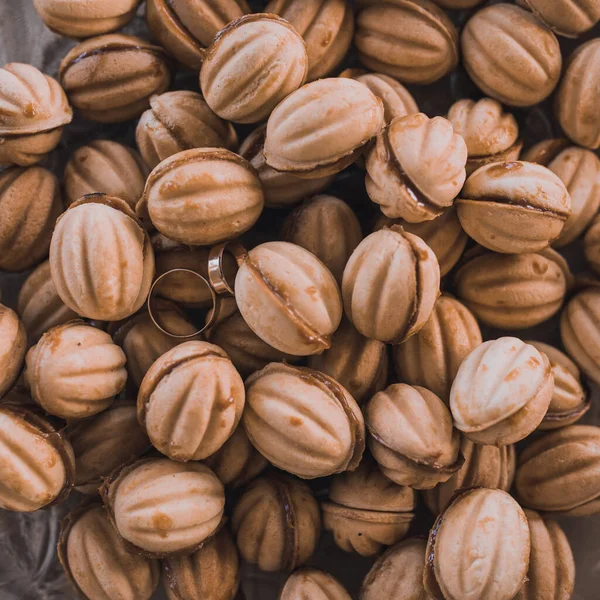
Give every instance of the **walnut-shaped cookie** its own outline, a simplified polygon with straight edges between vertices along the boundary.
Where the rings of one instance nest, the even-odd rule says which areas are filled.
[[[569,600],[573,595],[575,583],[575,563],[572,551],[565,533],[556,521],[542,518],[539,514],[531,510],[525,510],[530,532],[531,550],[529,568],[526,581],[514,600],[537,600],[541,598],[546,598],[560,600]],[[553,577],[548,577],[548,573],[552,573]]]
[[[447,118],[453,126],[455,132],[464,138],[468,151],[466,170],[468,175],[486,164],[497,162],[510,162],[518,159],[523,144],[519,137],[519,128],[516,120],[512,114],[504,112],[500,103],[490,98],[484,98],[476,102],[469,99],[460,99],[450,107]]]
[[[137,411],[134,404],[123,403],[114,405],[92,418],[80,421],[69,427],[68,438],[73,448],[76,469],[75,486],[78,491],[87,494],[95,495],[105,479],[117,468],[139,457],[151,448],[151,442],[137,421]]]
[[[199,148],[176,153],[163,161],[149,174],[144,194],[136,209],[140,216],[147,212],[154,227],[167,237],[179,242],[192,245],[208,245],[234,238],[252,227],[262,212],[264,200],[261,184],[253,167],[239,155],[222,148]]]
[[[52,234],[56,220],[63,211],[63,207],[58,180],[51,172],[40,167],[35,166],[27,168],[9,168],[0,174],[0,270],[13,271],[23,271],[35,265],[47,256]]]
[[[347,203],[333,196],[325,195],[319,195],[305,201],[292,212],[285,220],[282,227],[282,236],[284,240],[305,248],[320,259],[335,277],[337,282],[341,284],[344,268],[351,254],[362,239],[361,227],[356,215]]]
[[[307,562],[315,550],[321,533],[321,519],[319,506],[307,484],[284,474],[278,474],[255,480],[245,489],[233,508],[231,524],[238,548],[243,558],[263,571],[289,571]]]
[[[241,123],[255,123],[265,120],[273,110],[284,98],[304,84],[308,70],[308,59],[306,45],[300,34],[285,20],[273,14],[255,13],[235,20],[221,31],[206,52],[200,73],[200,87],[208,105],[220,118]],[[237,85],[230,85],[233,80]],[[260,44],[255,43],[260,39]]]
[[[522,440],[538,427],[548,409],[554,390],[554,381],[549,358],[534,347],[515,337],[503,337],[498,339],[485,342],[476,348],[465,358],[458,371],[450,392],[450,406],[455,426],[475,443],[503,446]]]
[[[600,39],[595,38],[578,47],[569,57],[566,69],[557,93],[555,105],[556,115],[564,132],[572,141],[581,146],[594,150],[600,147],[600,118],[596,109],[600,97],[598,89],[594,82],[600,77]]]
[[[472,488],[460,491],[438,517],[429,535],[426,553],[427,558],[424,575],[425,591],[437,600],[478,600],[482,598],[489,600],[512,600],[524,583],[529,565],[530,547],[530,534],[526,516],[521,508],[509,494],[503,491],[483,488]],[[477,556],[477,568],[469,568]]]
[[[252,445],[241,423],[218,451],[205,459],[204,463],[212,469],[223,484],[229,489],[236,489],[246,484],[255,478],[267,468],[269,462]]]
[[[506,3],[488,6],[477,12],[468,20],[462,31],[461,44],[464,67],[475,84],[487,95],[506,104],[514,106],[533,106],[548,97],[558,82],[561,73],[562,59],[559,44],[554,33],[529,12],[517,6]]]
[[[294,205],[304,199],[319,193],[329,186],[336,175],[327,175],[320,178],[308,179],[298,177],[290,173],[278,171],[267,165],[263,151],[266,131],[266,125],[261,125],[251,133],[242,143],[238,153],[244,158],[255,168],[263,188],[265,206],[273,208],[286,208]]]
[[[190,1],[172,0],[149,0],[146,5],[146,19],[150,31],[163,47],[179,61],[196,72],[200,70],[206,47],[210,45],[217,34],[221,30],[230,22],[251,12],[246,0],[194,0]]]
[[[379,205],[385,215],[392,218],[402,218],[409,222],[420,222],[433,219],[450,207],[463,186],[466,176],[467,147],[463,138],[454,131],[451,123],[442,117],[429,118],[423,112],[404,117],[393,119],[386,129],[377,136],[375,144],[366,159],[366,189],[371,200]]]
[[[22,369],[27,349],[27,336],[26,329],[16,313],[11,309],[4,305],[0,304],[0,398],[2,398],[13,386],[19,377]]]
[[[207,340],[223,349],[227,354],[235,367],[244,378],[261,369],[271,362],[283,362],[293,363],[298,361],[299,357],[284,353],[265,342],[252,331],[238,310],[234,308],[228,316],[220,316],[220,321],[206,332]]]
[[[468,179],[456,203],[461,224],[466,233],[481,245],[496,252],[511,253],[535,252],[544,248],[558,238],[571,212],[571,201],[564,183],[550,170],[538,164],[517,161],[486,165],[474,172]]]
[[[279,363],[272,363],[246,380],[246,406],[243,417],[243,425],[252,444],[275,466],[305,479],[311,479],[355,469],[360,462],[365,447],[365,428],[363,416],[357,403],[341,385],[328,376],[316,370]]]
[[[139,388],[145,375],[151,366],[157,359],[180,343],[184,340],[169,336],[156,327],[148,312],[144,311],[132,316],[113,331],[109,329],[115,342],[122,348],[127,360],[127,369],[130,379],[134,386]],[[154,309],[154,315],[160,325],[168,331],[180,336],[186,336],[193,335],[197,328],[174,306],[166,303],[157,305]],[[187,340],[200,339],[199,336]]]
[[[464,436],[461,438],[460,451],[464,458],[464,463],[458,471],[448,480],[439,484],[435,487],[424,492],[425,504],[434,515],[440,514],[444,508],[459,489],[474,487],[481,487],[509,491],[512,485],[516,468],[516,453],[513,445],[500,447],[476,444]]]
[[[9,63],[0,69],[0,98],[3,108],[0,118],[0,164],[15,164],[21,166],[30,166],[40,161],[59,144],[64,126],[71,122],[73,114],[64,91],[56,80],[42,73],[31,65],[20,63]]]
[[[554,391],[548,410],[538,429],[543,430],[550,430],[573,424],[581,418],[590,408],[590,400],[582,383],[580,371],[573,361],[557,348],[541,342],[533,341],[527,342],[548,356],[550,362],[555,382]]]
[[[4,402],[0,407],[0,448],[1,446],[0,474],[3,484],[0,490],[0,508],[20,512],[32,512],[51,504],[60,502],[66,498],[71,490],[75,476],[75,462],[71,446],[62,433],[58,431],[45,419],[23,407]]]
[[[235,278],[236,299],[239,310],[247,324],[262,340],[282,352],[299,356],[317,354],[330,347],[332,335],[339,325],[342,315],[342,303],[339,289],[334,277],[321,261],[304,248],[288,242],[268,242],[255,247],[249,252]]]
[[[549,169],[559,176],[568,190],[571,200],[571,214],[565,223],[558,239],[553,243],[553,247],[562,247],[574,241],[587,229],[600,207],[600,160],[592,151],[574,146],[569,146],[556,155],[547,165]]]
[[[359,599],[364,600],[396,600],[400,598],[407,600],[431,600],[430,596],[425,592],[423,582],[423,571],[427,541],[419,538],[412,538],[403,541],[390,548],[378,558],[365,578],[362,584]]]
[[[44,333],[53,327],[60,325],[77,318],[77,314],[65,305],[59,297],[51,277],[51,271],[49,261],[45,261],[38,266],[27,278],[20,289],[17,306],[17,311],[27,332],[27,336],[30,344],[35,344]]]
[[[366,2],[356,16],[356,31],[354,41],[359,53],[360,60],[368,68],[397,78],[404,83],[426,84],[434,82],[454,70],[458,62],[458,33],[450,18],[439,8],[428,0],[386,0],[382,2]]]
[[[463,458],[459,451],[460,434],[453,426],[451,413],[440,398],[425,388],[403,384],[394,384],[374,395],[365,408],[365,422],[369,436],[369,447],[383,474],[397,484],[409,486],[418,489],[430,489],[440,482],[446,481],[462,466]]]
[[[274,13],[288,21],[303,38],[306,44],[308,59],[308,69],[307,80],[311,81],[325,77],[331,74],[342,60],[350,47],[354,30],[354,17],[351,4],[346,0],[271,0],[264,9],[264,13]]]
[[[222,147],[233,151],[237,145],[237,135],[231,123],[224,121],[213,112],[199,93],[186,90],[178,90],[150,97],[150,108],[142,114],[136,128],[136,142],[143,159],[151,170],[163,160],[181,151],[202,147]]]
[[[371,73],[361,69],[346,69],[338,76],[352,78],[366,85],[376,96],[382,100],[384,107],[384,118],[387,125],[395,118],[414,114],[419,112],[417,104],[410,92],[398,81],[392,77],[381,73]]]
[[[139,389],[137,401],[138,417],[154,446],[161,452],[173,460],[179,461],[200,460],[215,453],[231,435],[240,421],[245,402],[244,383],[225,352],[217,346],[202,341],[190,341],[176,346],[159,357],[146,373]]]
[[[362,556],[374,556],[380,553],[384,547],[392,545],[404,538],[414,518],[414,511],[416,504],[416,493],[413,489],[395,484],[383,475],[374,461],[365,458],[355,471],[337,475],[332,479],[328,501],[322,503],[323,525],[326,530],[332,531],[336,544],[347,552],[356,552]]]
[[[209,538],[216,533],[222,522],[225,501],[223,485],[209,468],[198,462],[182,463],[163,458],[145,458],[125,467],[106,480],[101,490],[102,499],[110,512],[112,520],[121,537],[133,545],[139,553],[161,558],[172,555],[188,555],[195,551]]]
[[[160,568],[159,561],[141,555],[130,550],[113,526],[105,508],[100,503],[91,503],[73,511],[63,520],[58,545],[58,556],[68,578],[80,596],[87,599],[113,599],[149,600],[157,587],[160,579]]]
[[[517,0],[517,4],[529,9],[546,25],[559,35],[572,38],[577,37],[592,28],[600,19],[600,6],[593,0],[556,0],[549,2],[542,0]]]
[[[351,597],[342,584],[334,577],[324,571],[312,567],[299,569],[290,576],[285,583],[283,588],[280,593],[279,600],[304,600],[310,598],[310,600],[351,600]]]
[[[424,387],[431,391],[448,404],[451,386],[464,358],[482,342],[481,330],[473,314],[462,303],[448,295],[442,295],[437,299],[430,317],[420,331],[403,343],[393,347],[393,360],[396,373],[400,382]]]
[[[444,211],[440,216],[432,220],[419,223],[409,223],[401,219],[391,219],[382,214],[377,220],[374,227],[374,231],[397,224],[406,231],[419,237],[430,247],[438,260],[440,271],[440,277],[446,275],[456,264],[462,255],[469,238],[462,228],[457,215],[456,205]]]
[[[309,357],[308,366],[324,373],[332,378],[346,388],[360,405],[368,400],[377,392],[385,388],[389,370],[387,348],[385,344],[377,340],[367,338],[360,334],[352,324],[344,318],[332,338],[331,347],[321,354]]]
[[[108,34],[89,39],[72,48],[62,60],[59,69],[59,79],[72,105],[84,118],[104,123],[119,123],[139,116],[148,108],[150,96],[160,94],[168,89],[171,81],[170,64],[162,48],[153,45],[138,37],[120,34]]]
[[[469,259],[456,272],[454,280],[454,290],[457,295],[469,308],[482,323],[501,329],[521,329],[532,327],[549,319],[560,310],[568,288],[567,281],[561,262],[555,260],[555,252],[549,248],[536,253],[518,254],[513,255],[484,252]]]
[[[371,234],[362,241],[352,254],[344,271],[342,286],[343,303],[346,315],[360,333],[367,337],[388,343],[401,343],[421,329],[429,317],[439,293],[440,274],[437,259],[432,251],[422,239],[394,225]]]
[[[240,563],[237,549],[231,535],[224,526],[214,537],[210,539],[191,555],[179,557],[169,557],[163,560],[163,577],[164,587],[168,600],[234,600],[240,584]]]
[[[49,29],[58,34],[64,36],[78,38],[85,38],[110,32],[119,29],[131,21],[134,17],[141,0],[104,0],[100,2],[73,2],[62,0],[34,0],[34,5],[39,15]]]
[[[135,150],[110,140],[94,140],[89,144],[78,148],[71,156],[65,168],[63,179],[63,186],[66,204],[70,205],[85,195],[100,192],[125,200],[133,210],[143,193],[148,171],[140,156]]]
[[[600,322],[600,289],[590,288],[579,293],[570,300],[562,311],[560,327],[562,342],[568,355],[589,378],[596,383],[600,383],[600,326],[596,325]]]
[[[520,455],[515,480],[516,495],[522,505],[548,514],[556,513],[562,516],[587,516],[600,512],[600,471],[599,467],[600,447],[600,427],[588,425],[573,425],[548,433],[532,442]]]
[[[118,393],[124,388],[127,376],[125,355],[106,332],[86,324],[82,321],[72,321],[53,328],[44,334],[38,343],[27,352],[26,363],[25,380],[30,389],[33,398],[47,413],[67,419],[78,419],[94,415],[109,407]]]
[[[115,321],[125,318],[139,310],[146,300],[154,273],[154,256],[149,237],[127,203],[120,199],[100,194],[93,194],[84,197],[71,205],[57,221],[50,247],[50,263],[52,279],[62,301],[71,309],[83,317],[100,320]]]
[[[311,179],[320,178],[338,173],[355,161],[365,145],[385,127],[383,102],[365,85],[349,78],[326,78],[306,84],[283,100],[273,111],[268,119],[264,151],[267,165],[277,170]]]
[[[589,229],[584,237],[583,244],[585,257],[590,266],[594,271],[595,273],[600,274],[600,218],[597,214],[591,224]]]

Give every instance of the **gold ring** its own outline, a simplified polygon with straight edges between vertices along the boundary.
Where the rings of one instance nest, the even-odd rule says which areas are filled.
[[[208,276],[212,287],[217,294],[223,296],[234,296],[234,291],[227,281],[223,268],[224,254],[227,253],[233,257],[237,264],[238,268],[241,267],[247,255],[246,249],[238,242],[224,242],[210,249],[208,261]]]
[[[147,301],[147,309],[150,317],[155,326],[162,332],[171,337],[178,339],[189,339],[195,337],[203,332],[213,324],[217,317],[218,312],[217,307],[218,302],[216,294],[210,283],[201,275],[195,271],[185,268],[174,268],[164,273],[157,277],[151,286]],[[152,306],[154,297],[155,288],[160,281],[172,274],[178,272],[190,274],[202,280],[206,285],[210,292],[213,306],[206,323],[203,327],[190,334],[180,335],[167,330],[160,325],[154,315]]]

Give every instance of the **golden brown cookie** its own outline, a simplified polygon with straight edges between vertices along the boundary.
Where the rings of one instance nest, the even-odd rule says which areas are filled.
[[[388,343],[401,343],[421,329],[429,317],[439,293],[439,265],[433,252],[422,239],[394,225],[371,234],[362,241],[351,256],[344,271],[342,293],[346,315],[360,333],[367,337]]]
[[[9,63],[0,69],[0,100],[4,107],[0,119],[0,164],[15,164],[21,166],[30,166],[40,161],[57,146],[61,138],[63,127],[72,121],[73,113],[63,89],[56,80],[42,73],[31,65],[20,63]]]
[[[72,204],[58,220],[51,240],[49,260],[52,278],[58,294],[63,302],[80,316],[92,319],[115,321],[125,318],[139,310],[146,300],[154,274],[154,256],[149,237],[127,203],[120,199],[101,194],[93,194],[84,197]]]
[[[224,119],[241,123],[255,123],[265,120],[280,101],[305,83],[308,70],[308,59],[305,41],[289,22],[273,14],[255,13],[235,20],[221,30],[206,52],[200,73],[200,86],[206,102],[215,113]],[[227,85],[234,80],[236,85]]]
[[[202,147],[221,147],[234,151],[237,146],[237,135],[231,123],[225,122],[213,112],[199,93],[185,90],[178,90],[150,97],[150,108],[142,114],[136,128],[136,143],[146,164],[152,169],[165,159],[181,151]]]
[[[429,0],[386,0],[382,2],[364,2],[356,17],[356,30],[354,41],[359,53],[360,60],[368,68],[397,78],[406,83],[426,84],[434,82],[455,69],[458,62],[458,34],[452,22],[444,12]]]
[[[120,34],[108,34],[88,39],[71,49],[63,59],[59,68],[59,79],[71,103],[85,118],[104,123],[117,123],[138,117],[148,108],[150,96],[160,94],[168,89],[171,81],[170,64],[163,49],[137,37]]]
[[[547,168],[534,163],[518,161],[490,164],[480,168],[469,177],[456,203],[460,222],[467,234],[484,247],[497,252],[517,254],[527,252],[535,252],[544,248],[560,236],[565,223],[571,214],[571,203],[568,191],[560,178]]]
[[[487,95],[511,106],[533,106],[548,97],[558,82],[561,73],[562,59],[559,44],[554,33],[529,12],[507,2],[486,7],[474,14],[464,26],[461,36],[461,46],[464,66],[472,80]]]
[[[365,428],[363,416],[357,403],[342,386],[326,375],[312,369],[291,366],[284,363],[272,363],[246,380],[246,407],[243,417],[243,425],[251,442],[267,460],[277,467],[305,479],[311,479],[355,469],[360,462],[365,447]]]
[[[51,172],[36,166],[27,168],[10,168],[0,174],[0,269],[7,271],[23,271],[35,265],[47,256],[54,227],[56,220],[64,210],[58,180]]]

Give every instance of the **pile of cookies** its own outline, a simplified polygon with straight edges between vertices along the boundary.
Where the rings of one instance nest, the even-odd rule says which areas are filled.
[[[591,408],[588,383],[600,384],[600,163],[600,38],[589,39],[570,54],[561,51],[558,36],[577,38],[600,21],[600,2],[593,0],[521,0],[509,4],[473,0],[270,0],[258,14],[242,0],[146,0],[147,40],[117,32],[134,18],[141,0],[33,0],[40,17],[53,32],[79,40],[62,60],[56,79],[27,64],[11,63],[0,69],[0,207],[0,270],[27,274],[15,310],[0,304],[0,508],[31,513],[62,501],[73,492],[88,496],[63,522],[57,555],[78,594],[90,600],[148,600],[162,581],[169,600],[232,600],[242,598],[241,561],[288,574],[280,600],[350,600],[350,594],[334,576],[308,565],[326,529],[344,551],[376,559],[360,591],[360,600],[569,600],[575,588],[573,551],[555,518],[600,513],[600,427],[576,423]],[[40,164],[54,151],[73,118],[101,123],[135,123],[136,149],[102,138],[73,149],[61,179]],[[460,69],[479,91],[455,102],[444,116],[425,115],[407,87],[430,84]],[[564,135],[527,147],[515,111],[540,104],[554,93],[554,115]],[[514,335],[559,317],[562,348]],[[574,276],[559,249],[581,242],[591,275]],[[173,90],[174,74],[194,73],[194,90]],[[330,193],[351,180],[350,203]]]

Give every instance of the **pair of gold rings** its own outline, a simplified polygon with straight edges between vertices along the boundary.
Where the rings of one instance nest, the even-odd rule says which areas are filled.
[[[179,339],[188,339],[196,336],[207,330],[217,322],[221,313],[222,299],[235,296],[233,286],[228,282],[224,270],[224,258],[227,253],[233,257],[239,270],[247,255],[247,251],[242,245],[236,242],[225,242],[211,248],[208,259],[208,278],[193,270],[186,268],[175,268],[165,272],[155,279],[150,289],[147,301],[147,310],[152,321],[157,328],[168,336]],[[210,292],[212,303],[212,307],[207,316],[204,326],[192,333],[183,335],[172,332],[162,326],[155,314],[155,299],[157,285],[174,273],[186,273],[202,281]]]

